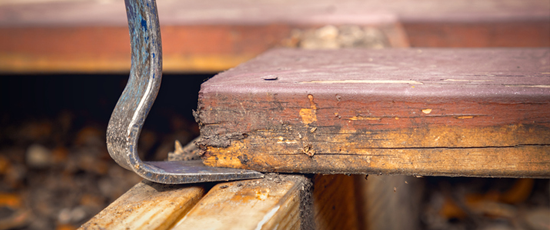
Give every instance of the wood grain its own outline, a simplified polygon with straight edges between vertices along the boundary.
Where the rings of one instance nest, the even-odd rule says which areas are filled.
[[[365,51],[359,50],[309,51],[281,49],[270,52],[236,68],[221,74],[204,83],[201,89],[197,117],[200,122],[205,163],[212,166],[249,168],[262,171],[317,173],[376,173],[424,175],[507,177],[550,177],[550,49],[429,49]]]
[[[280,176],[268,176],[264,179],[221,183],[214,186],[202,200],[182,219],[177,224],[173,229],[307,229],[313,223],[303,221],[307,219],[306,212],[311,212],[310,207],[306,207],[311,185],[308,179],[302,176]]]
[[[164,185],[147,182],[140,182],[110,205],[79,228],[80,229],[167,229],[188,212],[201,198],[204,192],[204,188],[199,186],[186,186]]]

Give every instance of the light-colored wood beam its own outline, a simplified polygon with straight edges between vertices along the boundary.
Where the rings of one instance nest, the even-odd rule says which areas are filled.
[[[302,228],[304,224],[313,224],[311,223],[304,223],[302,216],[311,211],[309,207],[305,206],[309,196],[308,193],[311,185],[308,179],[302,176],[268,176],[264,179],[231,182],[216,184],[206,195],[185,217],[178,222],[174,229],[298,229]]]
[[[167,229],[188,212],[201,198],[204,193],[204,188],[200,186],[186,185],[163,185],[145,181],[139,183],[94,217],[79,228],[83,230],[92,229],[119,229],[123,230],[130,229]]]

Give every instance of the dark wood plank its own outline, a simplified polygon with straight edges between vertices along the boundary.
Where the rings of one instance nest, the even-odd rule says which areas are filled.
[[[0,28],[0,72],[125,72],[130,70],[130,55],[129,36],[127,26],[119,27],[64,27],[44,28],[40,27],[26,28]],[[278,45],[284,38],[288,37],[292,28],[285,25],[250,26],[214,25],[192,26],[165,26],[161,28],[162,32],[164,63],[164,72],[214,72],[224,70],[235,66],[252,58],[269,48]]]
[[[207,152],[203,157],[206,163],[213,166],[250,168],[262,171],[322,173],[390,173],[416,175],[477,176],[498,177],[550,177],[550,49],[443,49],[311,51],[280,49],[265,54],[232,70],[222,73],[203,84],[199,97],[198,119],[203,139],[200,146]]]
[[[550,19],[542,18],[533,18],[521,19],[511,18],[506,20],[469,22],[459,21],[440,21],[404,22],[403,26],[407,34],[411,47],[550,47]]]
[[[344,22],[348,24],[376,26],[387,33],[389,42],[395,47],[404,47],[408,45],[404,31],[393,15],[375,13],[358,17],[346,18],[343,13],[332,17],[324,17],[328,14],[310,2],[303,3],[291,14],[287,14],[289,5],[274,1],[266,5],[244,2],[218,2],[214,4],[203,4],[192,1],[158,2],[163,46],[163,72],[218,72],[231,68],[252,58],[273,47],[297,45],[287,41],[292,38],[292,32],[317,28],[333,23]],[[0,4],[0,72],[24,73],[41,72],[127,72],[130,67],[130,53],[129,38],[124,3],[119,1],[45,1],[25,4],[15,2]]]
[[[516,1],[512,0],[452,1],[425,0],[421,1],[405,0],[394,1],[391,5],[379,0],[367,1],[355,0],[343,2],[334,0],[320,2],[315,0],[285,1],[271,1],[254,2],[243,0],[216,2],[178,1],[159,1],[158,6],[162,33],[164,57],[164,70],[168,72],[217,72],[233,67],[252,58],[273,47],[289,46],[288,40],[294,39],[292,30],[306,30],[327,25],[353,25],[378,27],[385,33],[392,47],[420,46],[453,47],[512,46],[533,47],[550,46],[550,4],[545,0]],[[128,72],[130,65],[130,48],[123,1],[90,0],[86,1],[11,1],[0,3],[0,72],[30,73],[35,72]]]

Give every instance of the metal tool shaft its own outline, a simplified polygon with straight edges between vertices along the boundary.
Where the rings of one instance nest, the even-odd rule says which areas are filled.
[[[111,116],[107,131],[107,148],[112,158],[121,166],[136,173],[146,179],[154,182],[170,184],[176,184],[213,181],[222,181],[263,177],[261,173],[249,170],[205,167],[200,161],[190,162],[143,162],[139,157],[137,151],[137,144],[141,129],[159,91],[162,75],[162,51],[160,31],[157,9],[155,0],[125,0],[132,49],[130,74],[128,82]]]

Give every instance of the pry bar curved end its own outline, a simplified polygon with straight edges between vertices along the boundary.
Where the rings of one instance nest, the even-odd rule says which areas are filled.
[[[252,170],[206,167],[201,161],[163,162],[145,162],[140,159],[137,153],[137,142],[144,122],[159,91],[162,75],[162,51],[160,31],[157,9],[155,0],[125,0],[131,43],[131,68],[128,82],[111,116],[107,131],[107,147],[110,155],[120,166],[135,172],[142,177],[153,182],[169,184],[178,184],[260,178],[264,176],[260,173]]]

